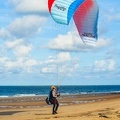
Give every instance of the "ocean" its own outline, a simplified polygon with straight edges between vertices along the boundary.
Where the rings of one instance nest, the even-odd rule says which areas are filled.
[[[50,86],[0,86],[0,97],[15,97],[30,96],[44,96],[48,95],[50,90]],[[60,86],[59,90],[60,94],[66,95],[73,94],[92,94],[107,93],[120,93],[120,85],[102,85],[96,86],[98,85],[82,86],[69,86],[65,85],[67,86]]]

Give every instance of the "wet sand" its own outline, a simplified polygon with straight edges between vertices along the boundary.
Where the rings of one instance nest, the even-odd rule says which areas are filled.
[[[53,119],[58,120],[107,120],[105,119],[112,120],[120,120],[120,94],[114,94],[116,93],[112,94],[101,94],[79,95],[69,95],[65,96],[61,95],[58,99],[60,104],[58,111],[58,114],[52,115],[52,106],[45,103],[45,96],[41,96],[23,97],[18,97],[4,98],[0,98],[0,120],[55,120]]]

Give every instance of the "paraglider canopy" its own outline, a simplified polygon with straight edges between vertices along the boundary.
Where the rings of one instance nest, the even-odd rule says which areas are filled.
[[[55,22],[56,22],[60,24],[68,25],[72,17],[73,17],[76,27],[80,36],[84,43],[91,45],[95,45],[96,42],[98,37],[97,31],[98,15],[99,11],[98,6],[96,2],[96,0],[48,0],[48,5],[49,11],[51,15]]]

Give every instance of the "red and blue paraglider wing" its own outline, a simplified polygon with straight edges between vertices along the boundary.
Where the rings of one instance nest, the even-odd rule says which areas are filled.
[[[95,45],[95,41],[96,42],[98,37],[97,32],[98,15],[99,9],[98,11],[98,6],[95,0],[85,0],[85,2],[79,6],[77,10],[75,12],[74,17],[73,15],[75,23],[78,30],[79,34],[81,37],[84,43],[88,44]]]
[[[79,34],[83,41],[83,42],[87,44],[94,45],[97,40],[98,36],[97,33],[97,29],[98,13],[98,6],[95,0],[48,0],[48,5],[49,11],[51,15],[55,22],[62,24],[68,25],[72,17],[73,17],[75,23]]]
[[[54,20],[59,23],[64,24],[69,24],[69,22],[71,18],[72,16],[73,18],[73,14],[74,14],[76,10],[79,6],[84,0],[48,0],[48,7],[51,14]]]

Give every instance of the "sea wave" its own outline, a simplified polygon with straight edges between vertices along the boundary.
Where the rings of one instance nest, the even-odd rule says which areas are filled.
[[[29,96],[36,96],[36,94],[16,94],[12,96],[15,97],[23,97],[26,96],[24,97]]]
[[[0,98],[6,98],[10,96],[8,96],[0,96]]]
[[[50,90],[50,86],[0,86],[0,98],[7,97],[24,97],[29,96],[27,97],[32,96],[46,96],[48,95]],[[61,95],[89,95],[93,94],[91,95],[102,94],[120,94],[120,85],[112,86],[106,86],[102,85],[104,86],[61,86],[61,88],[59,88],[58,93],[59,91]]]

